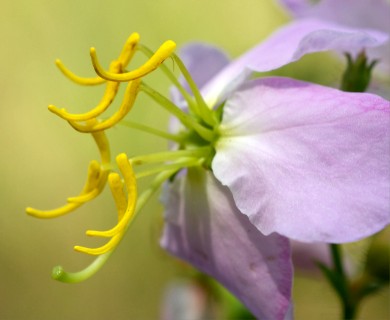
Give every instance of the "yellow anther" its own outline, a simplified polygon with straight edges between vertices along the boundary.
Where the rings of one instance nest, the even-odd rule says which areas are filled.
[[[134,55],[135,52],[140,39],[140,35],[138,33],[134,33],[130,35],[125,44],[117,60],[122,64],[123,68],[125,68]]]
[[[127,87],[125,92],[124,99],[118,111],[109,118],[99,123],[82,125],[72,121],[69,122],[70,124],[75,130],[86,133],[90,133],[102,131],[112,127],[124,118],[131,109],[135,101],[137,95],[139,91],[139,86],[142,79],[137,79],[130,82]]]
[[[111,191],[117,208],[118,214],[118,222],[122,219],[127,207],[127,201],[123,188],[124,185],[120,177],[117,173],[110,173],[108,179]]]
[[[52,218],[67,214],[89,201],[93,199],[101,193],[105,186],[108,174],[108,169],[104,169],[104,166],[108,167],[110,162],[110,153],[109,144],[104,132],[97,132],[92,134],[93,137],[98,147],[102,162],[102,166],[95,160],[91,161],[88,168],[88,173],[86,181],[82,190],[78,196],[68,198],[67,200],[69,203],[53,210],[40,210],[29,207],[25,211],[30,215],[40,218]],[[87,121],[87,125],[94,125],[97,120],[91,120]]]
[[[70,121],[83,121],[91,119],[98,116],[104,112],[110,105],[114,99],[117,93],[119,87],[119,83],[117,82],[108,81],[105,92],[100,102],[96,107],[89,111],[85,113],[81,114],[72,114],[67,112],[66,109],[60,109],[52,105],[49,105],[48,109],[52,112],[64,119]],[[113,61],[110,66],[110,72],[117,73],[121,73],[121,63],[117,61]]]
[[[100,193],[99,187],[99,183],[103,173],[100,164],[95,160],[91,161],[88,169],[88,173],[87,180],[83,189],[79,196],[73,197],[69,197],[66,202],[73,203],[84,203],[89,201],[96,197]]]
[[[137,196],[137,187],[135,174],[129,161],[125,153],[121,153],[123,154],[118,155],[116,159],[119,168],[123,176],[127,191],[128,195],[127,203],[127,207],[123,217],[119,220],[117,225],[111,229],[106,231],[100,231],[88,230],[86,235],[93,236],[108,237],[112,237],[121,232],[126,227],[133,217],[134,214]],[[119,203],[122,207],[123,202],[123,198],[122,194],[118,193]],[[117,176],[112,176],[113,181],[111,182],[117,183]],[[111,189],[113,193],[118,190]]]
[[[98,77],[89,78],[81,77],[76,75],[64,66],[60,59],[57,59],[55,62],[57,66],[64,75],[72,81],[78,84],[83,85],[99,85],[105,82],[105,79]]]
[[[88,176],[85,184],[79,196],[71,198],[71,202],[63,206],[52,210],[41,210],[35,209],[30,207],[26,208],[26,212],[30,215],[40,218],[54,218],[59,216],[64,215],[74,210],[79,207],[84,203],[91,200],[100,193],[95,191],[98,190],[101,175],[100,174],[100,166],[97,161],[91,161],[88,170]]]
[[[108,252],[115,248],[121,239],[123,235],[124,234],[119,234],[111,238],[109,242],[102,246],[97,248],[90,248],[79,246],[74,246],[74,250],[79,252],[84,253],[91,255],[101,255]]]
[[[175,42],[169,40],[164,42],[148,61],[137,69],[126,73],[118,74],[113,73],[105,71],[99,62],[97,56],[95,48],[90,48],[90,53],[93,65],[97,74],[101,77],[108,80],[115,81],[120,81],[125,82],[140,78],[146,75],[154,70],[168,58],[172,54],[176,47]]]
[[[83,204],[81,203],[69,203],[61,207],[51,210],[40,210],[29,207],[26,208],[26,213],[30,215],[35,217],[44,219],[49,218],[53,218],[61,216],[66,214],[76,209]]]
[[[104,131],[100,131],[96,132],[93,132],[92,135],[97,145],[100,154],[103,167],[107,166],[110,164],[111,160],[111,156],[109,142],[106,135],[105,135]],[[92,126],[97,123],[95,120],[87,121],[87,125],[92,125]]]
[[[99,189],[97,188],[92,190],[89,193],[83,194],[76,197],[71,197],[67,198],[67,202],[72,203],[84,203],[90,201],[96,197],[99,193]]]

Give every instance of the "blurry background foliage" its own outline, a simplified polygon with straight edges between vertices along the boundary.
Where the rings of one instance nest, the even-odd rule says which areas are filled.
[[[1,5],[0,36],[2,47],[0,54],[0,114],[2,122],[0,128],[1,157],[0,190],[0,319],[158,319],[165,287],[180,271],[181,266],[158,248],[162,209],[156,196],[146,207],[112,258],[96,276],[81,284],[71,285],[56,282],[50,278],[51,268],[60,263],[69,271],[77,271],[89,263],[89,257],[73,252],[73,245],[95,245],[84,234],[85,230],[106,228],[114,224],[116,212],[108,189],[101,197],[72,214],[58,219],[42,221],[26,216],[23,211],[26,206],[49,209],[62,205],[67,197],[78,193],[84,182],[87,166],[91,159],[98,159],[98,153],[90,135],[77,134],[62,120],[48,112],[46,106],[51,103],[74,112],[87,110],[98,102],[103,91],[102,87],[78,87],[63,77],[54,64],[55,58],[61,58],[64,64],[79,75],[94,75],[89,56],[89,46],[96,46],[101,61],[106,64],[117,55],[128,35],[135,31],[139,32],[143,43],[155,50],[167,38],[176,41],[179,46],[193,40],[199,40],[219,45],[234,57],[259,42],[289,18],[273,1],[259,0],[131,0],[99,1],[52,0],[20,1],[2,0]],[[299,279],[295,282],[296,319],[332,319],[339,313],[337,298],[329,292],[329,286],[322,282]],[[323,54],[318,54],[277,72],[282,75],[290,75],[323,83],[331,83],[341,77],[342,66]],[[114,155],[121,150],[133,155],[164,149],[165,143],[122,127],[109,131]],[[149,100],[141,97],[131,115],[134,120],[165,128],[169,117]],[[387,314],[386,305],[387,294],[383,293],[364,304],[363,319],[385,318]],[[167,92],[169,83],[158,71],[146,80],[162,92]]]

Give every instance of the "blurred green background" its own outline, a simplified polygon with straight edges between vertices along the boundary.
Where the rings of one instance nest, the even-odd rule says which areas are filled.
[[[54,64],[55,58],[61,58],[65,65],[78,74],[88,76],[93,74],[88,52],[90,46],[96,46],[100,59],[105,65],[117,55],[128,35],[135,31],[139,32],[143,43],[154,49],[167,39],[175,40],[179,46],[191,40],[205,41],[224,47],[233,58],[260,41],[288,19],[287,15],[270,0],[119,0],[113,2],[86,0],[52,0],[20,1],[2,0],[1,5],[0,31],[2,46],[0,53],[0,113],[2,121],[0,129],[1,158],[0,221],[0,319],[158,319],[165,287],[180,273],[180,266],[158,247],[162,209],[156,197],[148,204],[114,255],[98,274],[84,283],[72,285],[55,282],[50,276],[52,266],[61,264],[69,271],[76,271],[88,264],[91,259],[72,250],[74,244],[95,246],[84,234],[86,229],[103,229],[113,225],[116,213],[108,190],[95,201],[65,217],[43,221],[27,216],[23,211],[27,205],[47,210],[62,205],[67,197],[78,194],[84,182],[87,165],[91,159],[98,159],[98,153],[90,136],[76,133],[66,123],[47,111],[47,105],[51,103],[74,112],[87,110],[99,101],[103,88],[78,87],[63,77]],[[296,319],[334,319],[339,313],[338,302],[326,283],[317,280],[297,279],[295,287]],[[164,149],[165,142],[119,127],[109,132],[113,152],[126,151],[130,156]],[[140,98],[132,115],[133,119],[164,128],[169,117],[149,100]],[[330,67],[313,63],[313,58],[307,58],[304,62],[283,71],[310,78],[321,68],[327,68],[326,76],[315,80],[325,83],[340,73],[340,65],[336,63]],[[389,297],[387,292],[369,300],[363,307],[362,319],[385,319],[388,315],[386,301]],[[167,92],[169,83],[158,72],[147,81],[162,92]]]

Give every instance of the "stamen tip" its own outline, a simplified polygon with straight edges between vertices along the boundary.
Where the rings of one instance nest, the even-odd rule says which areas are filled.
[[[167,40],[165,43],[166,46],[171,48],[174,49],[175,49],[177,45],[176,44],[173,40]]]
[[[57,107],[53,105],[49,105],[48,108],[49,111],[56,114],[59,114],[60,109],[57,108]]]
[[[118,174],[114,172],[113,172],[109,174],[108,179],[111,184],[114,184],[121,181],[121,179],[119,175],[120,174]]]
[[[124,153],[120,153],[122,154],[119,154],[116,158],[117,163],[120,164],[118,163],[128,162],[128,158],[126,154]]]
[[[140,37],[139,33],[135,32],[131,34],[129,38],[129,41],[132,42],[139,42],[140,38]]]
[[[74,246],[73,249],[77,252],[85,253],[85,249],[84,251],[85,248],[81,246]]]

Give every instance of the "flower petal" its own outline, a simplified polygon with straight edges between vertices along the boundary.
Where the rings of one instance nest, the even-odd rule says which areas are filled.
[[[353,27],[362,28],[370,28],[380,30],[387,33],[390,32],[390,21],[389,13],[390,5],[387,0],[373,0],[369,1],[365,0],[323,0],[315,2],[308,0],[279,0],[279,2],[287,8],[295,17],[302,18],[313,17],[335,22]]]
[[[369,1],[365,0],[323,0],[315,2],[308,0],[279,0],[296,18],[317,18],[355,28],[368,28],[378,30],[390,35],[390,2],[386,0],[373,0]],[[380,63],[374,69],[381,72],[389,78],[390,66],[390,42],[378,48],[374,48],[367,50],[368,56],[372,59],[380,59]]]
[[[221,128],[221,137],[218,142],[212,166],[215,176],[231,190],[237,206],[264,235],[275,232],[300,241],[346,242],[356,240],[372,234],[381,229],[390,222],[390,102],[371,94],[342,92],[338,90],[285,78],[268,78],[250,81],[226,102]]]
[[[280,29],[272,35],[265,41],[231,63],[219,73],[209,82],[206,85],[202,91],[207,102],[213,106],[218,102],[224,99],[227,95],[238,87],[250,75],[251,71],[263,72],[273,70],[299,59],[306,54],[320,51],[335,50],[341,52],[355,52],[360,51],[364,48],[378,46],[384,43],[387,39],[387,35],[373,30],[357,29],[345,27],[339,25],[318,20],[312,20],[306,19],[292,22],[288,25]]]
[[[171,253],[189,262],[202,271],[214,277],[241,300],[254,315],[262,319],[283,319],[290,306],[290,293],[292,281],[292,269],[291,265],[289,243],[287,239],[278,235],[263,236],[235,206],[230,191],[216,180],[212,174],[201,169],[189,169],[187,176],[175,181],[166,194],[166,223],[161,243],[163,247]]]

